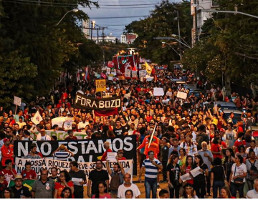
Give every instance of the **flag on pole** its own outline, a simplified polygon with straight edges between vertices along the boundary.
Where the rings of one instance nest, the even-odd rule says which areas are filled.
[[[43,119],[40,114],[39,111],[37,111],[34,116],[31,120],[34,124],[38,125]]]
[[[152,72],[152,68],[145,60],[145,65],[147,73],[150,75]]]
[[[89,67],[87,67],[89,66],[85,67],[85,81],[87,81],[87,83],[90,79],[89,72]]]
[[[156,123],[153,131],[149,142],[148,147],[149,148],[153,139],[153,138],[157,124],[158,123]]]

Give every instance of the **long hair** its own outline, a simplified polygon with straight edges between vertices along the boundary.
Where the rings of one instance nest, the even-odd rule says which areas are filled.
[[[205,162],[203,162],[203,158],[199,155],[194,156],[198,158],[199,158],[200,162],[199,160],[199,166],[203,166],[201,165]],[[194,168],[197,167],[197,163],[195,161],[194,164]]]
[[[192,160],[191,168],[193,168],[193,156],[189,155],[186,157],[186,162],[185,166],[187,167],[189,165],[188,161],[188,157],[189,159],[191,156]]]
[[[69,174],[66,170],[64,170],[60,172],[61,173],[59,174],[64,173],[66,182],[68,182],[72,179],[71,178]],[[60,179],[59,177],[59,181],[60,183]]]
[[[192,185],[190,184],[188,184],[184,186],[183,197],[184,198],[188,198],[186,191],[186,187],[191,187],[192,189],[191,195],[193,199],[194,195],[194,190]]]
[[[69,189],[70,195],[68,198],[72,198],[72,191],[70,187],[66,187],[62,190],[61,194],[61,198],[64,198],[64,193],[67,189],[68,191]]]
[[[99,182],[98,184],[98,188],[100,184],[104,184],[103,185],[105,189],[106,192],[107,186],[105,182]],[[98,189],[95,195],[95,198],[100,198],[99,195],[99,189]]]

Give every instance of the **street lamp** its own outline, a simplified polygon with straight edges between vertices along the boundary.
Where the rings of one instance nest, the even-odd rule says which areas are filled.
[[[75,13],[79,11],[78,9],[73,9],[71,10],[66,12],[63,16],[55,26],[58,26],[68,13],[73,12]]]

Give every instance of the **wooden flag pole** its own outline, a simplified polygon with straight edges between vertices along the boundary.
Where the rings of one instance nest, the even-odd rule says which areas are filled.
[[[149,149],[151,142],[152,142],[155,131],[157,124],[158,123],[156,123],[153,131],[149,142],[148,147]]]

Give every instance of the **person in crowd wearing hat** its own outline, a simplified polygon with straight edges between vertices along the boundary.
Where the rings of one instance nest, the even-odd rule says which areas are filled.
[[[35,198],[53,198],[54,190],[55,185],[53,180],[48,178],[48,170],[46,169],[41,169],[40,174],[40,179],[36,180],[33,185],[32,188],[32,197]]]
[[[7,180],[6,182],[4,175],[6,174],[2,171],[0,171],[0,192],[1,194],[4,190],[5,189],[7,188],[8,184]]]
[[[24,180],[26,179],[29,180],[35,180],[37,177],[36,172],[32,169],[31,168],[31,162],[26,162],[25,164],[25,168],[22,172],[21,174]]]
[[[36,143],[32,143],[30,147],[31,150],[30,151],[24,158],[29,159],[38,159],[42,158],[42,155],[41,154],[37,152],[37,147]]]
[[[112,151],[110,148],[110,144],[107,140],[104,144],[104,147],[106,151],[104,153],[101,158],[101,161],[105,161],[107,157],[107,153],[109,152],[113,152]]]
[[[2,166],[5,166],[5,161],[7,160],[11,160],[13,165],[14,163],[14,157],[13,146],[14,145],[10,144],[10,140],[6,138],[3,140],[4,144],[1,149],[2,161]]]
[[[15,185],[11,188],[14,195],[14,198],[20,199],[21,198],[30,198],[31,196],[31,194],[28,188],[22,185],[22,175],[18,174],[17,174],[14,181]]]
[[[12,164],[12,160],[8,159],[5,161],[5,167],[6,165],[5,169],[1,170],[4,172],[5,179],[9,184],[9,181],[14,180],[15,177],[17,173],[15,169],[14,169]]]
[[[31,193],[27,187],[23,186],[23,184],[22,175],[18,174],[15,177],[15,185],[11,188],[14,195],[14,198],[30,198],[32,197]]]

